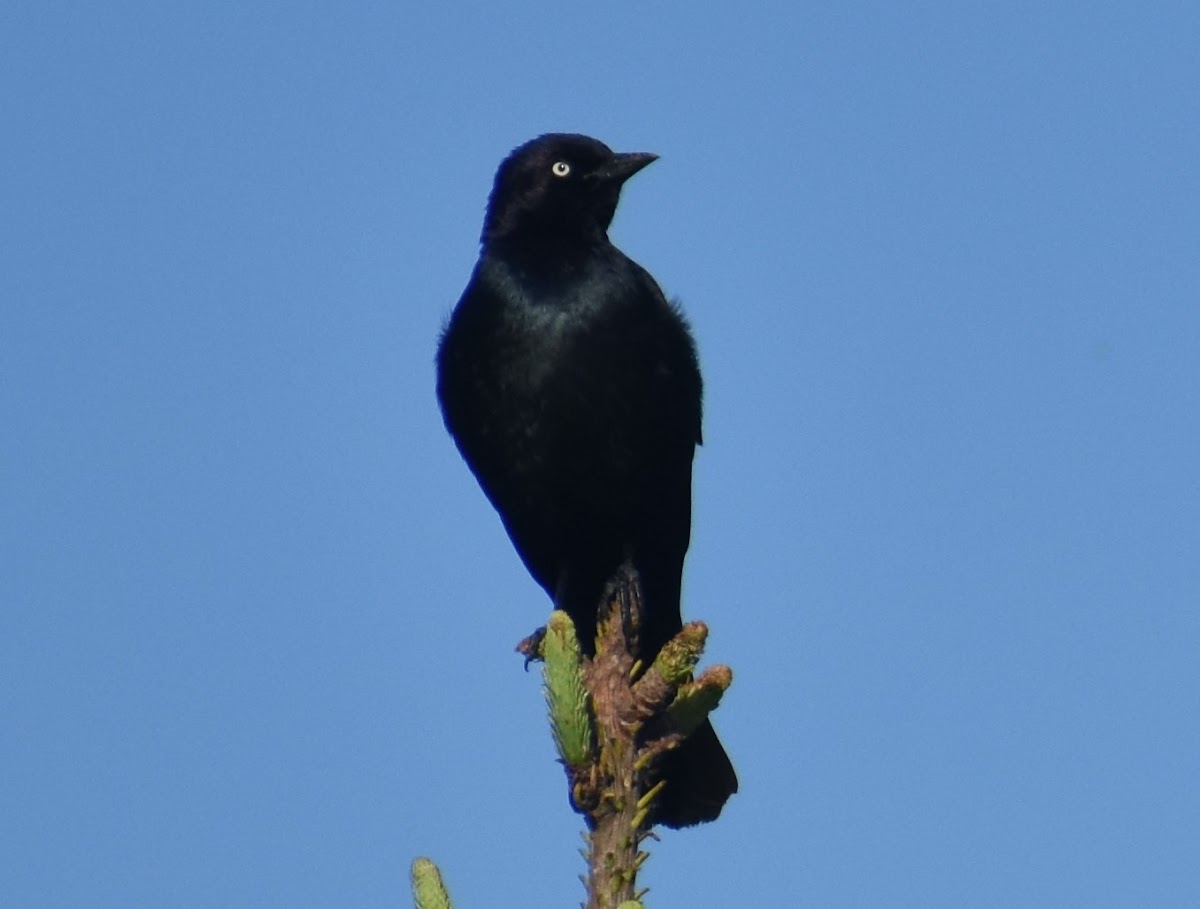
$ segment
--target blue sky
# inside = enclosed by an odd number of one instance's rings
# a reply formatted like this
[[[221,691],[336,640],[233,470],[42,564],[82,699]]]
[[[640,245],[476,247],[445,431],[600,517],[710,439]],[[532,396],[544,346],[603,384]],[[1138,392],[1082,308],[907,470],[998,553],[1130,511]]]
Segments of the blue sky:
[[[0,14],[0,423],[0,902],[18,907],[407,906],[407,863],[424,854],[441,863],[459,907],[575,904],[578,830],[545,726],[538,682],[510,651],[549,611],[442,428],[432,392],[436,336],[471,269],[492,172],[510,148],[543,131],[578,131],[662,158],[629,183],[611,235],[683,303],[695,330],[708,389],[684,612],[711,624],[709,658],[732,665],[736,682],[716,718],[743,785],[718,824],[663,836],[643,874],[654,906],[1194,906],[1200,903],[1200,424],[1200,9],[1193,4],[740,4],[555,6],[479,4],[14,3]]]

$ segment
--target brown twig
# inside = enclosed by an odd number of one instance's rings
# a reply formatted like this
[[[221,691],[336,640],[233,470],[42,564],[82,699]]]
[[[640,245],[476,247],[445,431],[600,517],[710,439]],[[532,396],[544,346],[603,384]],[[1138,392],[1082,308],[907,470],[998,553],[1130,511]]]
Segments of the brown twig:
[[[647,854],[639,852],[639,845],[647,827],[648,808],[644,770],[637,767],[637,735],[645,718],[633,695],[631,676],[636,661],[637,631],[641,624],[641,595],[636,573],[626,565],[612,581],[601,610],[595,655],[586,665],[584,676],[596,719],[598,755],[594,785],[598,788],[587,815],[589,827],[587,909],[613,909],[625,900],[635,899],[637,871]]]

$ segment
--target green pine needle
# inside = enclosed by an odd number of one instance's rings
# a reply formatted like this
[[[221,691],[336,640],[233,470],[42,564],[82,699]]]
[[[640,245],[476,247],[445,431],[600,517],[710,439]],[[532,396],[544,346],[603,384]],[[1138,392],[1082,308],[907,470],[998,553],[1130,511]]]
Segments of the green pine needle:
[[[547,622],[544,649],[545,662],[543,670],[548,711],[557,748],[562,759],[570,767],[579,769],[587,766],[593,760],[593,730],[588,698],[581,671],[581,654],[573,623],[565,612],[555,611]]]

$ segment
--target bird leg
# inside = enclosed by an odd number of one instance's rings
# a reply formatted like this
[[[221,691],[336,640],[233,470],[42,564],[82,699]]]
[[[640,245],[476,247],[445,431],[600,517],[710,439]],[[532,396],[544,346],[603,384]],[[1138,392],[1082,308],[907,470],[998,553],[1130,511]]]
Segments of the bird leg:
[[[547,630],[545,626],[541,626],[529,635],[521,640],[515,647],[515,651],[524,657],[524,668],[526,673],[531,662],[539,662],[543,660],[543,648]]]

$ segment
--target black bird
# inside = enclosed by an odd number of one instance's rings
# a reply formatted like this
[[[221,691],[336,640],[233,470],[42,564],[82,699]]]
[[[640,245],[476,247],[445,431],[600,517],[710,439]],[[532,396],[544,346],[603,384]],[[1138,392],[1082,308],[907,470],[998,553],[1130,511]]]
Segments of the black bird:
[[[600,141],[581,135],[548,133],[514,150],[498,169],[483,225],[481,256],[443,334],[437,356],[437,393],[446,425],[532,576],[575,622],[583,649],[593,651],[597,607],[605,585],[628,554],[640,576],[643,592],[642,657],[648,660],[681,628],[681,574],[690,536],[692,459],[701,438],[701,378],[689,327],[649,273],[615,247],[606,236],[625,181],[658,157],[647,153],[616,154]],[[707,722],[666,758],[656,820],[674,828],[715,819],[737,784],[735,773],[712,727]]]

